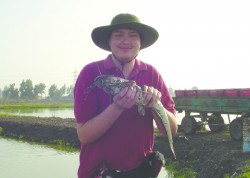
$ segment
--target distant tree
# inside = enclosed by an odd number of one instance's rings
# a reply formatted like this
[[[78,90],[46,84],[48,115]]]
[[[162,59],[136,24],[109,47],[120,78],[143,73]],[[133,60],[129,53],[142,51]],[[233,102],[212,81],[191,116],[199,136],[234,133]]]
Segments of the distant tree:
[[[3,92],[3,98],[9,98],[9,88],[6,86],[5,85]]]
[[[198,90],[198,87],[196,86],[194,86],[190,89],[194,90]]]
[[[20,85],[19,92],[20,90],[20,96],[21,98],[30,99],[34,98],[33,85],[31,80],[29,79],[25,81],[24,82],[24,79]]]
[[[66,92],[69,98],[73,98],[74,91],[74,87],[75,86],[71,85],[67,88],[67,91]]]
[[[66,90],[67,88],[65,84],[59,89],[60,97],[62,97],[66,92]]]
[[[56,99],[58,97],[57,94],[57,90],[58,90],[56,85],[54,84],[50,86],[52,87],[49,88],[49,97],[53,99]]]
[[[45,92],[46,85],[42,83],[35,85],[34,88],[34,96],[37,98],[39,95],[39,93],[41,97]]]
[[[63,85],[59,90],[55,84],[53,84],[49,89],[49,97],[52,99],[57,99],[55,100],[59,99],[63,98],[62,97],[66,92],[66,87],[67,89],[66,85]]]
[[[17,99],[19,95],[19,92],[17,88],[15,88],[15,83],[11,84],[10,83],[9,87],[6,86],[3,91],[3,98],[16,98]]]

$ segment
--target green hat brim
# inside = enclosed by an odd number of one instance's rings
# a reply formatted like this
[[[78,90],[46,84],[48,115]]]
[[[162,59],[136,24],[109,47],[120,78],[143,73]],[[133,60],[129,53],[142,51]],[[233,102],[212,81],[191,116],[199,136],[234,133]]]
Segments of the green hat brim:
[[[148,47],[157,41],[157,40],[159,36],[158,31],[153,28],[147,25],[141,23],[133,22],[128,22],[130,23],[126,23],[111,25],[98,27],[93,30],[91,36],[93,41],[96,45],[102,49],[109,51],[111,51],[109,44],[109,40],[111,32],[116,29],[123,28],[127,28],[136,30],[140,35],[141,39],[141,49],[147,48]]]

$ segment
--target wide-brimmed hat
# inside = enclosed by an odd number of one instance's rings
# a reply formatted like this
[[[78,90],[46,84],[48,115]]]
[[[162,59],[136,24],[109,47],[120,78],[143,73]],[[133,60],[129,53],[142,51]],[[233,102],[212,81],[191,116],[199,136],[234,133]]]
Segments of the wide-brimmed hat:
[[[122,14],[119,14],[114,17],[111,22],[110,25],[98,27],[93,30],[92,33],[92,39],[95,44],[99,47],[105,50],[110,51],[111,51],[109,44],[109,38],[112,31],[116,29],[123,28],[127,28],[136,30],[140,35],[141,39],[141,49],[143,49],[150,46],[151,45],[157,40],[159,35],[157,31],[153,28],[140,22],[140,20],[134,15],[126,13]]]

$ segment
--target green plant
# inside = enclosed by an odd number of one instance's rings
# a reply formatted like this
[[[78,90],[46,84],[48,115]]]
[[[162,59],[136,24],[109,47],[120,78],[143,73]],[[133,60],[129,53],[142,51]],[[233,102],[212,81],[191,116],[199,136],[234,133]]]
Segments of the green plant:
[[[250,176],[250,167],[246,167],[246,168],[242,170],[242,173],[236,178],[249,178]]]
[[[54,140],[49,143],[51,143],[50,146],[58,150],[67,151],[71,152],[72,150],[73,152],[77,150],[73,147],[75,146],[71,144],[70,143],[65,141],[66,140],[61,139],[63,140]]]
[[[196,177],[196,173],[194,172],[190,169],[186,168],[182,168],[178,162],[174,162],[170,164],[165,167],[170,174],[174,176],[172,177],[185,178],[194,178]]]
[[[0,128],[0,134],[4,133],[3,132],[3,128],[1,126]]]

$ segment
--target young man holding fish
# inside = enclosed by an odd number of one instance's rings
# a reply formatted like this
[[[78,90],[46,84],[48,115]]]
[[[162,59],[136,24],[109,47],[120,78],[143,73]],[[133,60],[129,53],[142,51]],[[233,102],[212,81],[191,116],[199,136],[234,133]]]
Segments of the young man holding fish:
[[[78,178],[102,177],[129,178],[147,178],[156,176],[160,170],[156,163],[151,169],[148,164],[152,155],[154,143],[154,133],[153,120],[158,117],[150,108],[160,100],[165,109],[172,135],[175,135],[177,131],[177,124],[175,116],[175,107],[174,102],[160,74],[152,65],[144,63],[136,58],[141,49],[147,48],[155,42],[158,38],[158,32],[153,28],[147,25],[141,23],[137,17],[131,14],[119,14],[112,19],[110,25],[95,28],[92,32],[92,39],[97,46],[112,53],[105,59],[93,62],[84,66],[76,82],[74,98],[75,98],[75,112],[77,132],[81,144],[80,163],[78,171]],[[110,96],[100,88],[91,88],[96,77],[104,75],[111,75],[125,79],[135,81],[137,85],[141,87],[145,95],[144,103],[146,108],[144,117],[140,115],[136,105],[139,95],[134,87],[125,87],[117,94],[110,99]],[[159,129],[163,134],[167,134],[160,122],[156,122]]]

